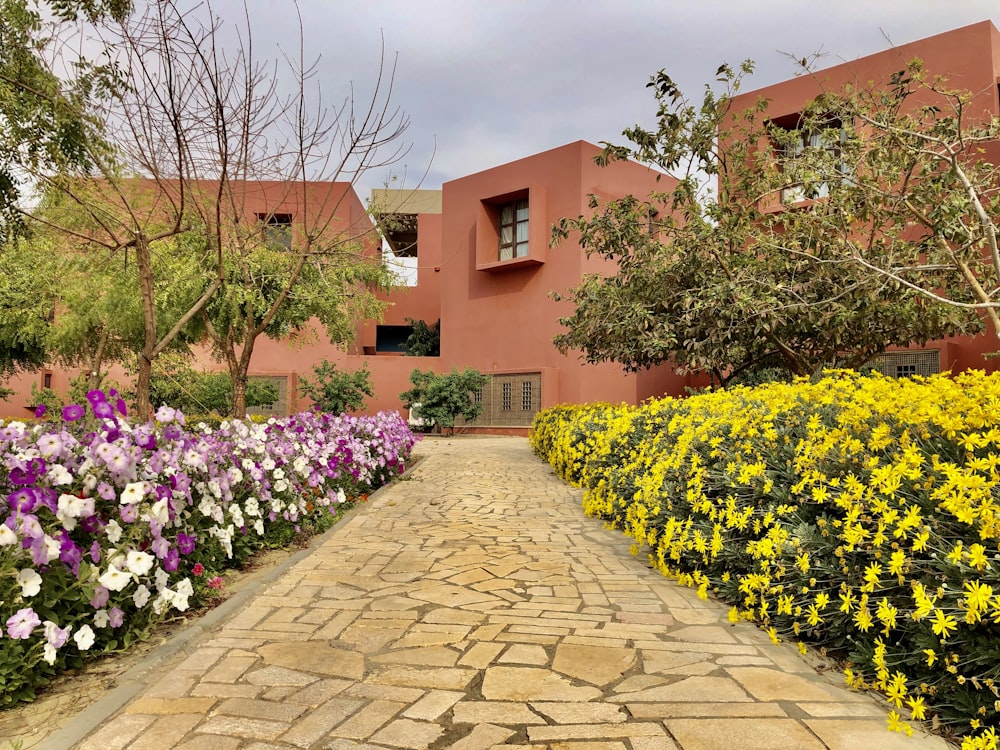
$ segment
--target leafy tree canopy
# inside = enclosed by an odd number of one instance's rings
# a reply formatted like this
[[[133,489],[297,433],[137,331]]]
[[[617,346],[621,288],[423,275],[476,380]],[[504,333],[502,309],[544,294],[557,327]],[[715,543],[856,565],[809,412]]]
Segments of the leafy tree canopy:
[[[863,271],[843,253],[844,237],[860,250],[887,262],[914,242],[895,212],[884,216],[881,195],[857,163],[862,140],[848,115],[832,111],[825,97],[808,104],[794,124],[770,119],[766,100],[738,112],[733,100],[753,65],[748,60],[738,71],[723,65],[718,72],[719,91],[707,86],[700,102],[691,102],[662,70],[650,81],[657,103],[657,126],[649,130],[637,126],[623,132],[631,145],[606,145],[598,163],[634,158],[664,170],[660,190],[641,198],[631,196],[602,205],[591,198],[592,216],[564,219],[554,228],[554,242],[576,235],[585,251],[610,261],[616,270],[608,276],[591,275],[565,296],[576,310],[560,321],[569,329],[555,339],[560,350],[580,349],[589,362],[616,361],[633,371],[671,361],[682,371],[708,372],[723,382],[749,369],[778,366],[796,375],[809,374],[824,366],[858,367],[885,348],[981,330],[981,320],[967,310],[940,305],[906,286],[912,272],[901,270],[898,279]],[[923,270],[925,282],[951,288],[955,279],[946,270]]]

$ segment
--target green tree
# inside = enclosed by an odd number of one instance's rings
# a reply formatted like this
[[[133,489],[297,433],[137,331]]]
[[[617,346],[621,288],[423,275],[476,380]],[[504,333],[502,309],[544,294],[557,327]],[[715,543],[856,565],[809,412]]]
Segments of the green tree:
[[[659,109],[655,129],[636,127],[623,131],[631,145],[606,145],[598,163],[634,158],[665,170],[660,190],[640,198],[631,196],[602,205],[591,197],[592,216],[562,219],[553,231],[554,242],[576,234],[584,251],[610,261],[616,270],[608,276],[586,276],[579,287],[556,298],[572,301],[576,310],[560,322],[569,329],[555,338],[560,350],[580,349],[589,362],[618,361],[631,371],[672,361],[681,371],[707,372],[722,383],[746,371],[777,366],[799,376],[826,366],[857,367],[886,348],[980,330],[980,320],[966,311],[938,304],[906,290],[906,271],[897,280],[862,272],[846,261],[834,238],[851,237],[868,252],[887,257],[904,241],[891,222],[856,233],[859,210],[877,213],[873,190],[863,194],[857,185],[865,176],[852,168],[854,139],[841,148],[840,130],[850,130],[849,121],[832,120],[819,101],[808,107],[802,120],[789,129],[769,120],[767,101],[757,101],[747,110],[736,110],[732,101],[753,64],[746,62],[738,71],[723,65],[718,72],[719,92],[707,86],[701,102],[691,103],[662,70],[650,82]],[[948,286],[946,273],[927,277]],[[854,211],[841,210],[848,200]]]
[[[433,325],[429,325],[423,320],[416,320],[409,318],[404,318],[412,327],[412,332],[404,343],[403,347],[407,356],[440,356],[440,318]]]
[[[336,414],[360,410],[363,406],[365,397],[374,396],[371,380],[371,374],[366,365],[353,372],[343,372],[338,370],[335,365],[324,359],[321,363],[313,368],[315,380],[310,380],[304,377],[298,379],[302,393],[313,401],[314,408],[320,411]]]
[[[413,388],[400,394],[400,398],[416,417],[432,422],[441,428],[449,428],[453,431],[456,418],[460,416],[470,422],[481,414],[482,405],[474,399],[475,392],[483,388],[490,380],[489,376],[471,368],[459,371],[454,367],[449,374],[439,374],[432,371],[423,372],[417,368],[411,372],[410,379]]]

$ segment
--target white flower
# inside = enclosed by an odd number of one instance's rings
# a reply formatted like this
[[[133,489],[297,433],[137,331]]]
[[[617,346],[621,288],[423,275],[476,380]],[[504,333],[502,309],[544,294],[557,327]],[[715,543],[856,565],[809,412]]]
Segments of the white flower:
[[[264,524],[262,519],[258,518],[254,524],[254,529],[258,535],[263,536],[265,532]]]
[[[337,493],[337,503],[343,503],[347,501],[347,496],[342,488],[338,488]]]
[[[162,499],[153,504],[150,510],[149,517],[157,521],[162,524],[166,524],[169,520],[168,503],[168,498],[162,498]]]
[[[84,651],[89,650],[95,641],[95,634],[89,625],[83,625],[74,633],[73,637],[80,651]]]
[[[283,469],[279,467],[274,469],[272,475],[275,480],[280,480],[285,478],[285,473]]]
[[[221,498],[222,494],[221,487],[219,483],[216,479],[211,479],[207,484],[207,489],[211,494],[217,498]]]
[[[183,578],[176,584],[176,590],[179,595],[186,597],[193,595],[194,591],[193,587],[189,578]]]
[[[273,488],[275,492],[284,492],[289,486],[287,481],[283,479],[280,479],[274,482]]]
[[[113,565],[110,565],[107,571],[99,577],[98,581],[103,586],[111,591],[120,591],[127,587],[132,580],[130,576]]]
[[[126,485],[125,489],[121,493],[119,497],[119,501],[121,505],[131,505],[142,501],[145,493],[145,482],[133,482]]]
[[[242,471],[237,467],[234,466],[229,468],[228,473],[230,484],[238,484],[243,481],[244,476]]]
[[[46,558],[45,562],[51,562],[59,557],[61,550],[61,545],[59,541],[47,535],[45,536]]]
[[[260,515],[259,502],[256,497],[249,497],[244,504],[244,513],[249,516],[255,517]]]
[[[118,524],[116,520],[112,519],[108,523],[104,531],[108,539],[112,544],[116,544],[120,539],[123,532],[122,527]]]
[[[275,464],[272,458],[268,455],[261,463],[262,468],[266,471],[270,471],[275,468]]]
[[[127,553],[125,565],[127,569],[136,576],[144,576],[148,574],[152,567],[155,559],[154,556],[148,553],[135,550],[131,550]]]
[[[0,546],[7,546],[16,544],[18,540],[16,535],[10,528],[3,524],[0,524]]]
[[[176,417],[176,410],[166,405],[161,405],[155,414],[156,421],[163,423],[173,422]]]
[[[215,499],[208,495],[204,495],[201,500],[198,507],[199,511],[206,517],[211,517],[216,507]]]
[[[96,612],[94,616],[94,625],[99,628],[103,628],[107,626],[109,622],[109,616],[106,609],[101,609]]]
[[[133,595],[133,602],[137,608],[142,608],[148,603],[150,596],[150,590],[144,585],[139,585]]]
[[[58,486],[72,483],[74,480],[73,474],[61,464],[52,464],[47,471],[47,477],[51,486]]]
[[[41,588],[42,578],[36,571],[30,568],[26,568],[21,570],[17,575],[17,582],[21,587],[23,597],[28,598],[38,594]]]
[[[166,588],[169,581],[169,574],[161,568],[158,568],[154,575],[154,582],[158,591],[161,591]]]
[[[54,664],[56,658],[57,652],[55,648],[47,642],[43,647],[43,659],[50,665]]]

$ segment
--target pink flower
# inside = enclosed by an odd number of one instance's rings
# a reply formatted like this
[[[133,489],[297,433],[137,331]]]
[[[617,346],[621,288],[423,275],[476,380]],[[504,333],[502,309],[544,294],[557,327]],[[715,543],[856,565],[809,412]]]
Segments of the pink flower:
[[[204,567],[201,563],[197,563],[193,566],[192,571],[193,575],[197,576],[201,576],[205,571]]]
[[[224,587],[224,583],[223,579],[219,576],[215,576],[208,581],[208,586],[209,588],[221,591]]]

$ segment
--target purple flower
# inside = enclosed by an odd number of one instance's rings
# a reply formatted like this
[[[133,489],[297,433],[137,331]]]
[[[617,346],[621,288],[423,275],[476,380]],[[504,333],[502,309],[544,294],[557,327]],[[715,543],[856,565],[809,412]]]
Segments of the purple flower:
[[[181,554],[187,556],[194,552],[197,536],[189,535],[182,533],[178,533],[177,538],[177,548]]]
[[[109,625],[113,628],[118,628],[124,623],[124,612],[116,606],[114,606],[108,611],[109,619]]]
[[[99,564],[101,560],[102,556],[101,546],[99,541],[95,539],[92,544],[89,552],[91,560],[94,564]]]
[[[30,471],[18,467],[14,467],[9,474],[10,483],[17,485],[29,485],[34,484],[37,480],[36,475]]]
[[[136,508],[132,505],[120,505],[119,510],[120,516],[123,521],[127,523],[131,523],[135,522],[137,515]]]
[[[116,407],[121,416],[127,416],[127,408],[126,403],[122,398],[118,398],[116,403]],[[111,394],[113,396],[118,395],[112,389]]]
[[[98,417],[104,419],[109,419],[114,418],[114,411],[111,405],[104,400],[92,403],[92,409],[94,414]]]
[[[169,573],[175,572],[179,566],[179,554],[176,548],[171,547],[167,552],[162,564],[163,569]]]
[[[92,598],[89,602],[94,609],[101,609],[106,605],[109,599],[109,590],[105,587],[100,585],[96,587],[95,592]]]
[[[85,411],[83,407],[77,404],[70,404],[62,409],[62,417],[64,421],[71,422],[78,420],[84,415]]]
[[[100,390],[92,390],[87,393],[86,397],[89,402],[93,405],[95,405],[102,402],[106,402],[106,398],[104,392]]]
[[[24,487],[7,496],[6,500],[9,507],[14,510],[24,513],[30,513],[38,505],[38,494],[34,488]]]
[[[157,536],[151,543],[150,548],[154,555],[161,560],[165,559],[170,549],[169,541],[161,536]]]
[[[6,623],[8,635],[13,639],[25,639],[29,638],[35,628],[41,624],[40,619],[31,607],[21,609],[8,619]]]
[[[46,404],[40,404],[35,407],[34,411],[34,415],[36,418],[40,418],[44,416],[47,410]]]

